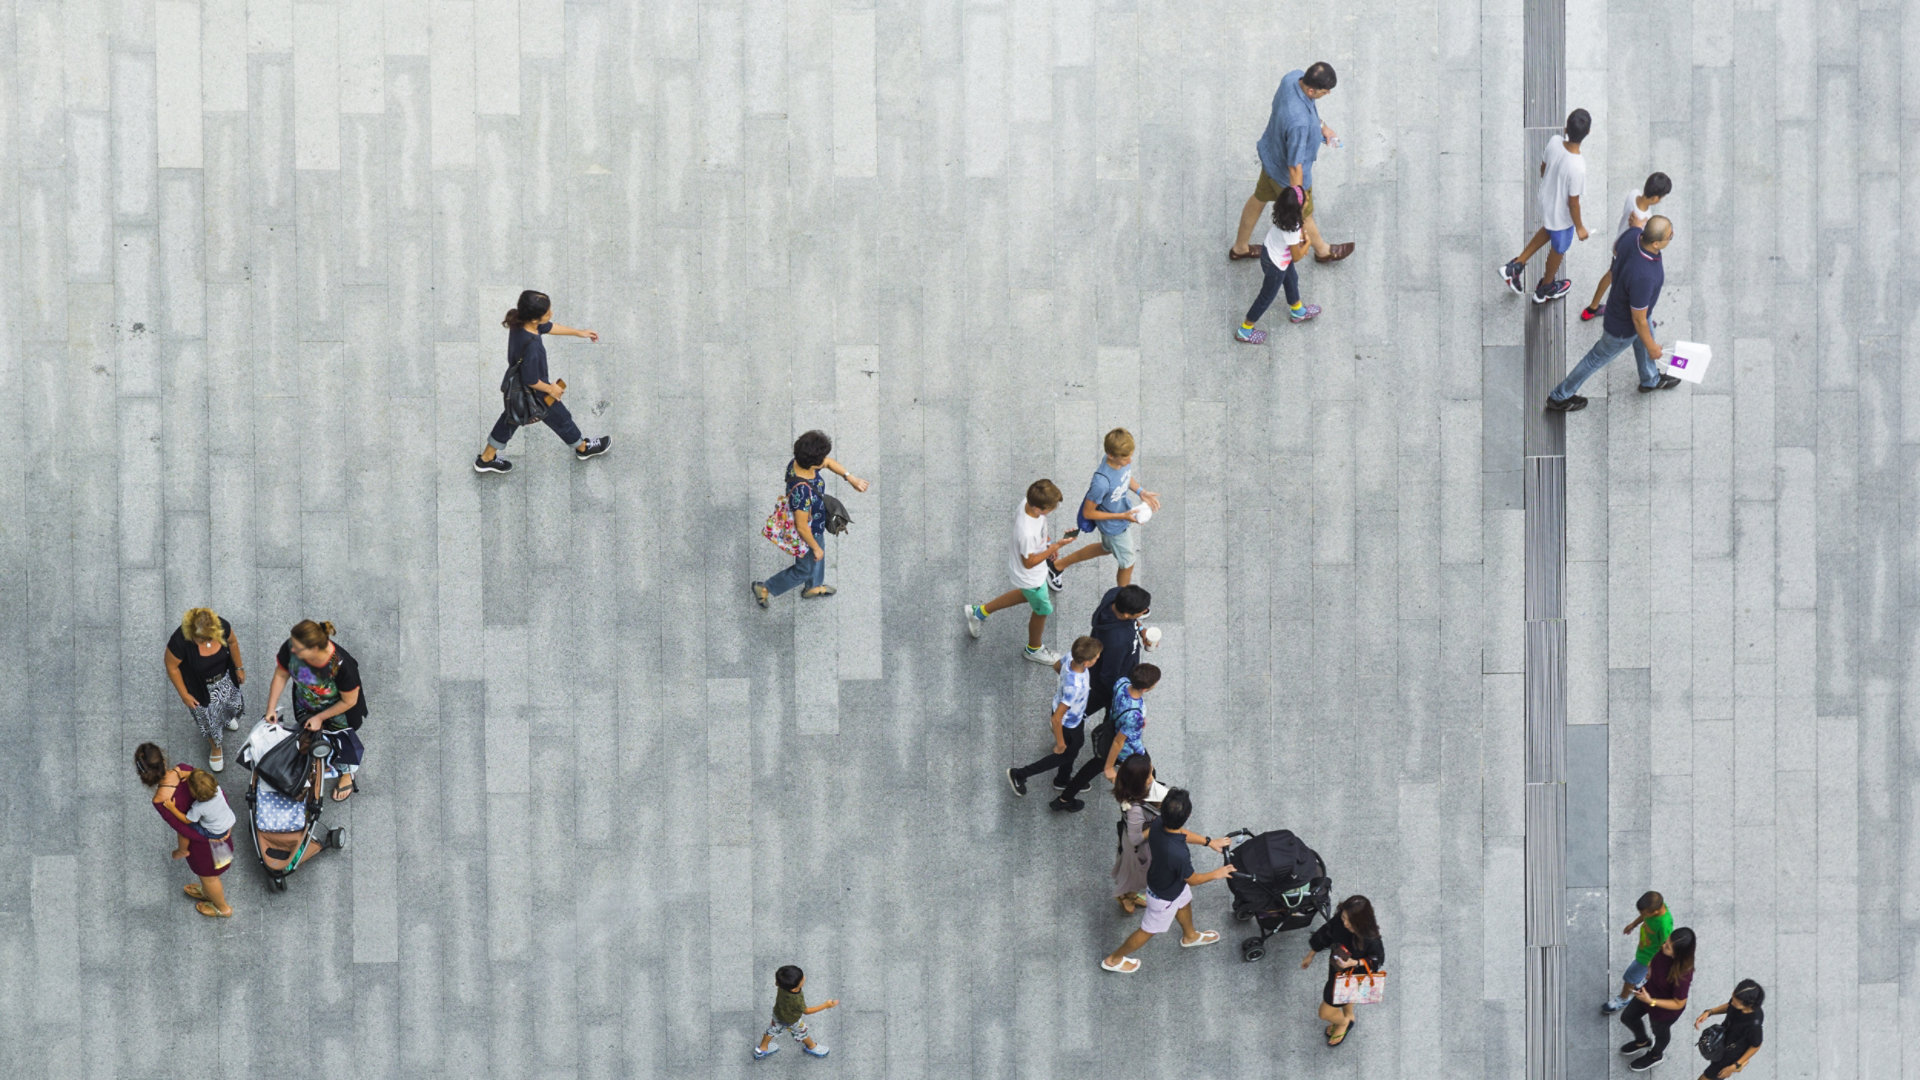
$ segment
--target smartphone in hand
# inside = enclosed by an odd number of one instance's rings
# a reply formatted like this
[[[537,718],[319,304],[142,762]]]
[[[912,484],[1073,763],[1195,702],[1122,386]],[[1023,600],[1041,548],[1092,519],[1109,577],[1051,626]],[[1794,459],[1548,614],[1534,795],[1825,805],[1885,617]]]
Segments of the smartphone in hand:
[[[1062,540],[1071,541],[1076,539],[1080,535],[1080,531],[1077,527],[1066,531],[1062,536]]]

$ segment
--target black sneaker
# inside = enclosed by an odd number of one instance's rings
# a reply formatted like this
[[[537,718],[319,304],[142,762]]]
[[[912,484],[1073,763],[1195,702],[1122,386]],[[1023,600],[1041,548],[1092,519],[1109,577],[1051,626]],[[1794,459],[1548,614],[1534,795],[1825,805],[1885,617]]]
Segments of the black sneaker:
[[[1020,777],[1014,769],[1010,768],[1005,773],[1014,793],[1018,796],[1024,797],[1027,792],[1027,786],[1024,778]]]
[[[610,436],[605,436],[593,439],[587,439],[585,447],[575,449],[576,459],[585,460],[605,453],[610,449],[611,441]]]
[[[1637,386],[1640,393],[1649,393],[1657,391],[1670,389],[1679,385],[1681,381],[1678,377],[1667,374],[1662,374],[1657,384],[1653,386]]]
[[[477,473],[506,473],[511,471],[513,467],[511,462],[497,456],[489,461],[476,456],[473,467]]]
[[[1509,288],[1517,295],[1525,295],[1524,275],[1525,271],[1525,264],[1515,261],[1509,261],[1501,268],[1500,273],[1502,279]]]
[[[1648,1048],[1652,1045],[1651,1040],[1641,1039],[1636,1039],[1620,1046],[1619,1053],[1623,1055],[1635,1055]]]
[[[1546,407],[1549,411],[1568,412],[1578,411],[1585,408],[1589,400],[1579,395],[1571,395],[1564,400],[1547,399]]]
[[[1057,791],[1063,791],[1067,790],[1069,784],[1062,783],[1056,779],[1053,783],[1053,789]]]
[[[1663,1062],[1663,1054],[1650,1053],[1632,1060],[1629,1064],[1630,1070],[1636,1072],[1648,1071]]]
[[[1049,806],[1052,810],[1076,813],[1084,809],[1085,803],[1076,798],[1067,798],[1063,796],[1050,802]]]
[[[1046,562],[1047,572],[1046,579],[1048,588],[1056,593],[1064,590],[1064,580],[1063,575],[1056,565],[1050,558]]]
[[[1552,282],[1544,282],[1534,291],[1533,300],[1537,303],[1545,303],[1565,297],[1571,291],[1571,280],[1563,278]]]

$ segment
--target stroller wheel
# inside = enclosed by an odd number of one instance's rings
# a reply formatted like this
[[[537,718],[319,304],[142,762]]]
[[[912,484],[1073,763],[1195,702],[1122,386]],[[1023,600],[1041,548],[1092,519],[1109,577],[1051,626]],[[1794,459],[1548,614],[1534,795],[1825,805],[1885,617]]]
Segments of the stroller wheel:
[[[344,850],[346,846],[345,833],[343,828],[336,828],[328,831],[326,838],[326,846],[338,850]]]
[[[287,888],[286,879],[282,876],[278,876],[271,879],[271,886],[273,891],[284,893]]]
[[[1233,916],[1236,921],[1244,922],[1252,919],[1252,912],[1236,908],[1233,912]]]
[[[1242,959],[1246,962],[1254,962],[1260,960],[1264,955],[1264,944],[1263,939],[1256,937],[1244,939],[1241,946]]]

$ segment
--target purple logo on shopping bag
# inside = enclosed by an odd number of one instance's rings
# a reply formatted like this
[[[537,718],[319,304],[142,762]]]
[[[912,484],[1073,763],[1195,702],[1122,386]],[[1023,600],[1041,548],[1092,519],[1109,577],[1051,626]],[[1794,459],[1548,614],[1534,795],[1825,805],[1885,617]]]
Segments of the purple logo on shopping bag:
[[[1671,359],[1669,366],[1671,368],[1679,368],[1683,369],[1687,367],[1688,363],[1686,357],[1676,356]]]

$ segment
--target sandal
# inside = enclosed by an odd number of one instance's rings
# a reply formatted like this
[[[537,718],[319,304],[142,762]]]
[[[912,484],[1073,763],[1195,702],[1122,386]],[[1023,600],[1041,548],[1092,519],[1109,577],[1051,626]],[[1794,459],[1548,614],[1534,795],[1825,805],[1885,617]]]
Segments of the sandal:
[[[764,583],[755,582],[751,584],[752,593],[758,606],[764,609],[769,607],[770,594]]]
[[[1136,973],[1140,965],[1139,959],[1135,957],[1123,957],[1119,964],[1110,964],[1104,957],[1100,965],[1103,970],[1110,972],[1124,974]]]
[[[231,908],[224,912],[218,911],[210,902],[200,902],[195,904],[195,909],[199,914],[211,918],[230,918],[233,913]]]
[[[1130,916],[1136,913],[1138,909],[1133,900],[1131,895],[1119,897],[1119,903],[1125,914]]]
[[[1230,248],[1228,255],[1230,261],[1237,261],[1249,259],[1258,259],[1265,253],[1264,244],[1249,244],[1247,253],[1236,253]]]
[[[1189,942],[1184,940],[1180,943],[1182,948],[1194,948],[1213,944],[1221,941],[1220,936],[1217,932],[1209,930],[1200,932],[1194,941]]]
[[[357,783],[353,780],[352,775],[348,773],[337,785],[331,797],[332,801],[337,803],[345,801],[357,792]]]
[[[183,886],[183,891],[185,895],[197,901],[206,901],[207,899],[201,887],[198,883],[190,883]]]
[[[1345,1029],[1337,1036],[1329,1034],[1327,1041],[1328,1047],[1335,1047],[1342,1044],[1344,1040],[1351,1032],[1357,1021],[1349,1021]],[[1331,1025],[1328,1030],[1331,1032]]]

